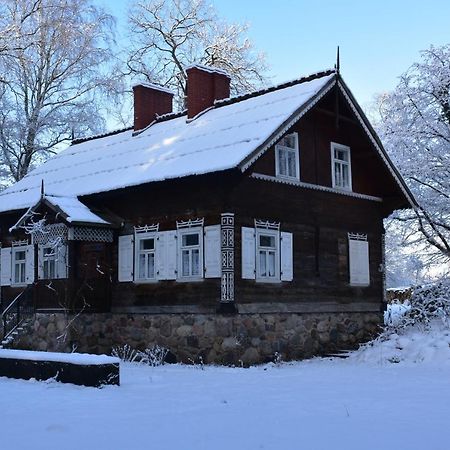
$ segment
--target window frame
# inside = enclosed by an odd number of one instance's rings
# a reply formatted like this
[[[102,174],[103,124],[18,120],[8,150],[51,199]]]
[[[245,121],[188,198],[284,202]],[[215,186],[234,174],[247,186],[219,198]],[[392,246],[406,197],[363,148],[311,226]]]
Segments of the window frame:
[[[204,231],[203,227],[190,227],[186,228],[178,229],[177,238],[178,242],[177,249],[178,253],[177,257],[178,261],[177,274],[177,281],[202,281],[204,278],[204,241],[203,239],[204,235]],[[199,275],[183,275],[183,251],[189,250],[189,251],[193,250],[198,248],[199,252]],[[198,234],[198,244],[194,246],[183,246],[183,236],[190,234]]]
[[[12,270],[11,277],[11,286],[27,286],[27,257],[26,253],[27,251],[28,245],[24,244],[25,245],[13,245],[11,249]],[[23,265],[23,281],[16,282],[16,265],[18,264]],[[16,256],[15,258],[16,253],[20,252],[23,251],[25,256],[22,260],[16,261]],[[19,273],[22,274],[22,272],[19,268]]]
[[[275,146],[275,174],[277,178],[300,181],[300,167],[299,146],[298,133],[294,132],[284,135],[283,137]],[[296,172],[295,176],[281,174],[280,169],[281,167],[279,153],[280,151],[293,152],[295,156],[295,168]],[[288,136],[293,136],[295,141],[295,148],[288,147],[280,144],[281,140]]]
[[[348,146],[334,142],[331,142],[330,145],[331,162],[332,180],[332,187],[336,189],[347,191],[352,191],[352,179],[351,148]],[[340,186],[336,184],[336,173],[335,166],[336,162],[344,166],[348,166],[348,172],[349,186]],[[339,150],[344,151],[348,153],[348,161],[345,161],[335,158],[335,150]]]
[[[43,245],[42,248],[42,279],[47,280],[53,279],[57,279],[58,272],[57,261],[57,254],[58,248],[50,245]],[[46,262],[50,264],[53,260],[53,271],[54,269],[53,277],[49,276],[50,277],[45,277],[45,268]],[[50,249],[52,250],[52,254],[50,255],[46,255],[45,252],[46,249]]]
[[[255,279],[257,282],[268,283],[281,283],[280,264],[281,253],[280,252],[280,234],[279,230],[271,229],[261,228],[255,227],[255,236],[256,240],[255,244]],[[260,251],[268,252],[271,248],[260,245],[260,237],[264,235],[269,236],[274,238],[275,244],[275,273],[273,277],[269,276],[261,276],[261,270]]]
[[[150,283],[154,283],[158,281],[157,272],[157,254],[156,250],[157,244],[158,234],[155,230],[150,232],[141,232],[135,233],[134,240],[134,282],[139,284]],[[150,254],[153,253],[154,257],[154,276],[151,278],[140,278],[139,267],[139,259],[142,254]],[[148,239],[153,239],[154,245],[153,250],[140,250],[140,241]]]

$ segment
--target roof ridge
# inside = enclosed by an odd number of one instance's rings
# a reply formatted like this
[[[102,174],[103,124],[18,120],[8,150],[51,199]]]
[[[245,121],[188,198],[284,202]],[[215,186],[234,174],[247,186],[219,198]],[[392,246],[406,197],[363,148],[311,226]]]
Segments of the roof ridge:
[[[282,89],[306,82],[307,82],[330,75],[337,72],[335,69],[327,69],[305,76],[285,82],[270,86],[262,89],[241,94],[228,98],[214,101],[214,107],[220,107],[224,106],[258,96],[281,89]]]

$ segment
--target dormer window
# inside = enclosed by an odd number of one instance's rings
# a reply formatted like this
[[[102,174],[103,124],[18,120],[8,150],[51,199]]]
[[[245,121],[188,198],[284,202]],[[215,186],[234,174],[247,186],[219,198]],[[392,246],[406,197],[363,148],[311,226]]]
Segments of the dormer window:
[[[293,133],[285,136],[276,144],[275,149],[276,171],[276,176],[282,178],[293,179],[300,180],[299,163],[298,138],[298,133]]]
[[[333,188],[342,189],[352,191],[351,163],[350,147],[332,142],[331,145],[331,156],[332,178],[332,184]]]

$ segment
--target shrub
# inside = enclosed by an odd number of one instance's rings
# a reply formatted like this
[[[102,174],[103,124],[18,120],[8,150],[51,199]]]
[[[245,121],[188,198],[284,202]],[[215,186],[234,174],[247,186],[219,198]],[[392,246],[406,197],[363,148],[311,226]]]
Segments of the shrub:
[[[127,362],[135,362],[139,360],[139,352],[132,348],[127,344],[122,345],[113,347],[111,351],[111,355],[118,358],[122,361]]]
[[[155,367],[164,364],[168,351],[169,350],[165,348],[156,344],[146,349],[142,352],[138,352],[139,358],[142,363]]]

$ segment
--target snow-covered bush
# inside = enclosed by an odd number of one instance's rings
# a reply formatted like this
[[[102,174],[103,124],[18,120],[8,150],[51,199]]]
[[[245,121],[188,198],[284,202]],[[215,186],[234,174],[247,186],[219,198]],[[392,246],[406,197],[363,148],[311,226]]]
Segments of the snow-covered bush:
[[[135,362],[139,360],[139,352],[131,347],[130,345],[126,344],[122,345],[113,347],[111,351],[111,355],[118,358],[122,361],[127,362]]]
[[[165,359],[169,351],[167,348],[155,344],[151,347],[147,348],[142,352],[138,352],[139,361],[147,365],[153,366],[153,367],[162,365],[165,361]]]
[[[415,288],[411,297],[409,310],[402,316],[402,320],[399,321],[398,326],[403,327],[415,324],[427,325],[433,320],[438,319],[442,320],[444,324],[448,324],[450,317],[450,282],[441,282],[436,284],[421,286]]]
[[[442,282],[434,284],[416,287],[408,303],[395,303],[388,305],[388,310],[385,315],[385,329],[377,338],[361,346],[359,350],[350,354],[350,358],[363,362],[389,363],[422,362],[426,361],[439,363],[450,362],[450,282]]]

